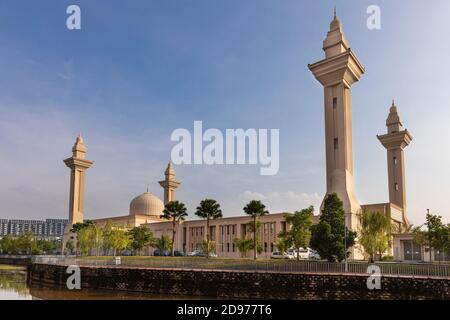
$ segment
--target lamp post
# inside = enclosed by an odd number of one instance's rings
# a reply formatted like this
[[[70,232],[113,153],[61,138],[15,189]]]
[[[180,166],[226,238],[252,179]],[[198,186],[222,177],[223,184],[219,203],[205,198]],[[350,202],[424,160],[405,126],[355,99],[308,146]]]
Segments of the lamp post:
[[[347,229],[345,223],[345,214],[344,217],[344,243],[345,259],[345,271],[347,274],[348,270],[348,266],[347,253]]]
[[[424,223],[427,225],[427,230],[429,250],[429,256],[430,258],[429,263],[432,264],[432,255],[431,238],[431,234],[430,232],[428,223]],[[430,213],[430,209],[426,209],[427,211],[427,217]]]

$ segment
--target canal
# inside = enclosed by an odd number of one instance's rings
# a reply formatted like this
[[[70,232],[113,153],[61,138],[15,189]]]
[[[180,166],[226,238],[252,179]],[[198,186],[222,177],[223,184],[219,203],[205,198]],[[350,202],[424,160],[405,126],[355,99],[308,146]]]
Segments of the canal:
[[[4,265],[0,265],[0,300],[154,300],[201,299],[201,297],[161,295],[115,291],[101,290],[73,290],[73,291],[32,286],[27,285],[27,270],[23,267]]]

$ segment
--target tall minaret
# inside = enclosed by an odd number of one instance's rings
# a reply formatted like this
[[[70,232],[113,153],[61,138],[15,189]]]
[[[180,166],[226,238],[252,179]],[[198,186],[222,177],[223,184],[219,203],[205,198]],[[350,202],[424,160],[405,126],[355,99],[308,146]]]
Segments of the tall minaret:
[[[165,172],[165,180],[159,181],[159,183],[164,189],[164,204],[168,204],[166,203],[173,201],[176,201],[175,190],[181,183],[175,179],[175,170],[174,170],[172,162],[170,161]]]
[[[72,157],[65,159],[64,164],[71,169],[70,182],[69,211],[69,221],[64,233],[63,248],[68,240],[73,236],[70,231],[74,223],[83,222],[84,218],[85,180],[85,172],[93,163],[93,161],[86,160],[86,147],[80,134],[78,136],[72,150]]]
[[[358,81],[364,72],[364,68],[350,48],[343,31],[341,22],[335,14],[323,44],[326,58],[308,66],[316,78],[324,87],[325,127],[326,151],[327,194],[335,192],[343,202],[346,218],[346,225],[349,229],[356,230],[359,224],[359,220],[357,216],[361,209],[353,188],[352,138],[352,123],[351,88],[352,84]]]
[[[409,145],[412,139],[411,135],[403,126],[397,111],[394,101],[392,101],[389,114],[386,121],[387,130],[387,134],[377,136],[381,143],[387,150],[387,154],[389,190],[389,201],[402,209],[405,223],[407,223],[406,214],[406,196],[404,152],[404,148]]]

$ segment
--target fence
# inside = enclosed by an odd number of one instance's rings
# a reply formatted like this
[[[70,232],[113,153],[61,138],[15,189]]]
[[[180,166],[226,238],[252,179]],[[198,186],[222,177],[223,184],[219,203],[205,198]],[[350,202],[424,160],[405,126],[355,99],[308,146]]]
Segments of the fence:
[[[365,262],[350,262],[346,265],[345,263],[333,263],[321,261],[264,260],[258,261],[243,259],[238,259],[174,258],[169,257],[159,258],[151,258],[147,257],[139,258],[98,258],[100,259],[56,256],[37,256],[32,259],[33,263],[48,264],[90,266],[127,267],[148,268],[200,269],[221,270],[250,271],[283,272],[318,273],[336,273],[367,274],[369,263]],[[380,267],[381,275],[417,276],[450,277],[450,265],[442,265],[419,263],[414,264],[408,263],[392,263],[380,262],[374,264]]]

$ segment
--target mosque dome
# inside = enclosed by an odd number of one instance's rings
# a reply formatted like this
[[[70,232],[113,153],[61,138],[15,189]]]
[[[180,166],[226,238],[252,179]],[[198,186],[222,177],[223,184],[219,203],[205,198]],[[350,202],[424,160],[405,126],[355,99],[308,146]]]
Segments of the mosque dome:
[[[130,203],[130,207],[129,214],[132,215],[146,215],[155,216],[159,217],[164,209],[164,204],[159,198],[148,192],[146,192],[134,198]]]

